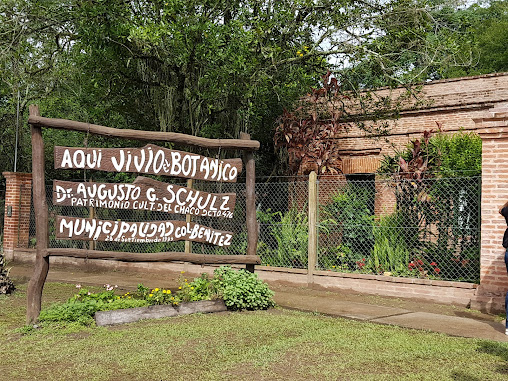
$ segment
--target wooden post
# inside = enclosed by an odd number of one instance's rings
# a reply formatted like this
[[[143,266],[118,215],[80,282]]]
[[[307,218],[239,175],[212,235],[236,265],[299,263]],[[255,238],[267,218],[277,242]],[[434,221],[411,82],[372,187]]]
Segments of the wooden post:
[[[184,252],[188,254],[192,253],[192,242],[190,241],[185,241],[185,247]],[[193,180],[191,179],[187,179],[187,186],[188,188],[192,188],[193,184]],[[192,219],[190,214],[186,214],[186,222],[189,223],[190,223]]]
[[[96,208],[94,207],[89,207],[89,218],[94,219],[96,218]],[[91,240],[90,242],[89,240],[89,250],[96,250],[96,242],[95,240]],[[87,181],[92,182],[92,180],[91,178]]]
[[[247,244],[247,255],[256,255],[258,239],[258,230],[256,214],[255,193],[255,162],[253,152],[245,150],[244,153],[244,162],[246,173],[246,221],[248,241]],[[240,140],[250,140],[250,135],[242,132],[240,135]],[[250,272],[254,272],[255,264],[246,264],[246,270]]]
[[[317,173],[313,171],[309,174],[308,193],[308,241],[308,282],[309,284],[313,283],[313,274],[315,270],[317,259],[317,241],[318,237],[317,230],[317,206],[318,202],[317,181]]]
[[[49,257],[46,255],[49,241],[48,220],[48,211],[46,199],[45,182],[45,168],[44,145],[41,127],[31,125],[32,154],[33,194],[36,228],[36,259],[33,274],[28,286],[27,293],[27,324],[32,324],[36,322],[40,313],[43,287],[49,270]],[[29,109],[31,117],[35,117],[40,116],[38,106],[34,105],[30,105]]]

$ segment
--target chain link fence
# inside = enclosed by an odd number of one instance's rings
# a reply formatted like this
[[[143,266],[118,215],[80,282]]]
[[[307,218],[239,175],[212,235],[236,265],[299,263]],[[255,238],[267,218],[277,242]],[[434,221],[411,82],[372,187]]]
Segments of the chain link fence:
[[[307,242],[308,230],[306,213],[307,191],[307,179],[293,182],[257,182],[256,187],[256,201],[258,216],[259,237],[258,254],[262,257],[262,265],[305,268],[307,263]],[[184,252],[185,241],[148,243],[101,241],[63,240],[55,238],[55,220],[58,215],[73,217],[88,218],[92,217],[105,220],[140,221],[185,220],[186,215],[144,210],[114,209],[53,205],[53,184],[46,184],[50,236],[48,245],[52,248],[70,248],[143,253],[150,253],[171,251]],[[222,183],[193,180],[192,189],[213,193],[236,193],[236,201],[233,218],[223,218],[199,216],[192,216],[191,221],[214,229],[233,232],[232,244],[226,248],[198,242],[191,242],[191,252],[199,254],[244,255],[247,248],[246,209],[246,192],[244,178],[236,183]],[[32,203],[30,223],[30,247],[35,247],[35,220]],[[186,186],[184,182],[174,182],[175,185]],[[298,240],[294,241],[294,232],[298,232]],[[289,215],[288,210],[292,211]]]
[[[403,180],[378,179],[373,175],[348,175],[318,180],[318,234],[317,269],[323,270],[475,282],[479,282],[480,234],[480,205],[481,177],[471,177],[440,179],[427,179],[419,182]],[[292,268],[308,268],[308,177],[295,178],[279,178],[269,181],[258,179],[256,185],[256,199],[259,234],[258,252],[263,265]],[[50,226],[50,247],[67,247],[130,252],[143,252],[184,251],[184,241],[151,243],[113,242],[95,242],[55,239],[54,222],[57,215],[84,217],[94,216],[99,219],[133,221],[185,220],[185,215],[151,211],[57,206],[52,203],[52,185],[47,185],[47,192]],[[192,188],[212,193],[235,193],[237,197],[233,218],[224,218],[192,216],[192,221],[216,229],[234,232],[234,237],[230,247],[222,247],[192,242],[192,252],[206,254],[246,254],[247,234],[245,220],[245,184],[241,180],[237,183],[222,183],[194,181]],[[33,214],[30,220],[30,238],[35,235]],[[36,242],[30,239],[31,246]]]
[[[480,256],[480,211],[481,177],[473,177],[415,180],[376,180],[374,175],[352,175],[331,179],[324,179],[319,182],[319,231],[318,268],[326,270],[436,279],[475,282],[479,282]]]

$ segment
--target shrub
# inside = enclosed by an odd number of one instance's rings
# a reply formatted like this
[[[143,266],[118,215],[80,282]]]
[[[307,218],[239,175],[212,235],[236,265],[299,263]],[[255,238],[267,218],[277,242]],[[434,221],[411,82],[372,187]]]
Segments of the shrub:
[[[266,309],[275,305],[273,298],[273,291],[270,290],[267,284],[258,278],[256,274],[243,270],[236,271],[225,265],[214,271],[214,277],[212,284],[218,295],[223,298],[228,309],[233,310],[249,310]]]
[[[121,296],[115,296],[108,291],[99,293],[90,293],[85,289],[81,289],[78,294],[70,298],[67,302],[54,304],[48,308],[41,311],[39,318],[40,322],[77,322],[84,325],[88,325],[92,324],[94,315],[97,311],[101,311],[121,309],[147,306],[148,302],[144,300],[120,297]]]

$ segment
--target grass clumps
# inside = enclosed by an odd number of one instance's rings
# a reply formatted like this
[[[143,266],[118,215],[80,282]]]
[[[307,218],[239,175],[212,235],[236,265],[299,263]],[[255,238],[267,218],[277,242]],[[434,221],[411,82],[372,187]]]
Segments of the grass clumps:
[[[80,290],[77,294],[70,298],[64,303],[55,303],[48,308],[41,311],[39,318],[39,322],[76,322],[85,325],[89,325],[93,323],[93,318],[96,312],[101,311],[140,307],[150,305],[146,300],[133,298],[129,293],[120,296],[115,294],[114,287],[108,284],[105,291],[93,293],[79,285],[75,286]]]

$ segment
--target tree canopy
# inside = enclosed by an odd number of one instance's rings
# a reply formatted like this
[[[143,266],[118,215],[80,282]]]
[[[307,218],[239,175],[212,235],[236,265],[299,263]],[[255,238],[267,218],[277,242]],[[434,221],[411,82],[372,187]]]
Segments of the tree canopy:
[[[260,173],[269,173],[273,165],[273,131],[275,118],[313,87],[320,87],[322,76],[330,67],[345,88],[355,89],[460,74],[506,70],[506,30],[507,16],[504,1],[462,8],[445,0],[285,0],[279,1],[221,0],[4,0],[0,5],[0,120],[3,128],[0,155],[3,171],[13,169],[18,104],[21,120],[25,120],[29,102],[39,103],[43,116],[67,118],[122,128],[173,131],[208,137],[237,137],[240,131],[248,132],[262,142]],[[19,139],[18,171],[30,171],[30,143],[26,127],[22,124]],[[83,145],[83,136],[51,131],[46,137],[56,144]],[[109,144],[96,138],[93,144]],[[448,65],[454,59],[458,66]]]

